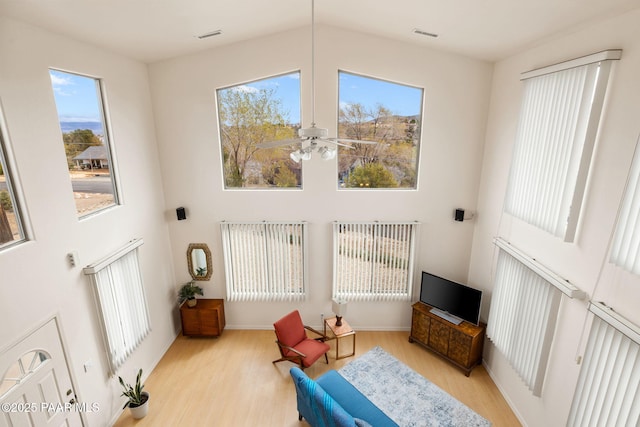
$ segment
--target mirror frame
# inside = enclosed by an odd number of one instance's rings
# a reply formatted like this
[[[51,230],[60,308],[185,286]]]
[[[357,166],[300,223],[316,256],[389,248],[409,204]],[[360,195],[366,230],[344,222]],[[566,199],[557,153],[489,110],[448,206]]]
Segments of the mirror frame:
[[[193,280],[198,281],[207,281],[211,279],[212,273],[212,262],[211,253],[206,243],[191,243],[188,247],[187,252],[188,270]],[[207,274],[203,276],[199,276],[194,272],[193,268],[192,253],[196,249],[200,249],[204,251],[206,258],[207,270]]]

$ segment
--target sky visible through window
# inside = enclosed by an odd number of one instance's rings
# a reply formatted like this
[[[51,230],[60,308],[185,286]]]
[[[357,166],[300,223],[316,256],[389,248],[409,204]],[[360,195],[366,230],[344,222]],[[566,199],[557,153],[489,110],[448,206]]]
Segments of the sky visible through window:
[[[420,115],[422,103],[422,91],[410,86],[392,83],[381,80],[343,72],[339,74],[341,99],[351,102],[359,102],[368,107],[374,107],[378,104],[383,104],[395,114],[406,116]],[[289,115],[289,123],[294,124],[300,124],[300,85],[298,72],[285,75],[257,81],[243,85],[248,88],[256,89],[267,88],[274,88],[277,92],[277,97],[281,99],[286,111]],[[304,117],[304,127],[309,125],[312,117]],[[327,127],[328,125],[317,124],[321,127]]]
[[[117,196],[112,171],[113,163],[110,153],[108,137],[104,123],[102,109],[102,96],[100,80],[90,77],[50,69],[50,75],[62,136],[62,141],[73,190],[77,215],[81,217],[117,204]]]
[[[79,129],[89,129],[98,134],[103,134],[101,114],[99,108],[99,103],[95,80],[91,78],[86,77],[54,70],[50,70],[50,75],[58,112],[59,119],[63,133]]]

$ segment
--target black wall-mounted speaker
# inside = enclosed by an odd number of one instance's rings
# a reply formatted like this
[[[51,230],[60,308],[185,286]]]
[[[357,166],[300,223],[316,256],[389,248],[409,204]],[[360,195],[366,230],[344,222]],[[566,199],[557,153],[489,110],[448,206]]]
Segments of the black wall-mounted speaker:
[[[464,221],[464,213],[465,213],[464,209],[456,209],[455,211],[455,215],[454,217],[455,221],[460,221],[460,222]]]
[[[184,207],[180,207],[176,209],[177,219],[180,220],[185,220],[186,218],[186,212]]]

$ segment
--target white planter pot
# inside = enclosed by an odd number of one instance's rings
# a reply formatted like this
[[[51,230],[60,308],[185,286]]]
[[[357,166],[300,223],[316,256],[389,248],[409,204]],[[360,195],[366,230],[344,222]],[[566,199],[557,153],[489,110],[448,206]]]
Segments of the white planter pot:
[[[145,392],[142,392],[143,397],[145,394],[147,398],[146,400],[142,405],[135,407],[128,406],[134,419],[139,419],[144,417],[148,414],[149,398],[150,398],[149,393]]]

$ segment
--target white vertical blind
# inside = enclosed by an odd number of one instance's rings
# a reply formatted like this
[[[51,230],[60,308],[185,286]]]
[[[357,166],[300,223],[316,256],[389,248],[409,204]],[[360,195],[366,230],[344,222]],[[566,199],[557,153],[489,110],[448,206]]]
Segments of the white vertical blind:
[[[114,373],[150,332],[150,320],[138,258],[138,248],[143,242],[139,239],[131,242],[113,254],[98,262],[88,266],[83,270],[85,274],[90,276],[95,288],[96,301],[101,315],[104,336],[108,351],[111,371]]]
[[[617,315],[601,303],[591,303],[590,310],[595,314],[579,377],[567,425],[578,427],[618,426],[635,427],[640,425],[640,332],[637,326],[628,327],[629,321],[620,322]]]
[[[531,73],[526,76],[520,119],[513,155],[505,208],[508,213],[567,241],[573,241],[583,198],[609,75],[611,60],[605,60],[591,63],[586,59],[580,62],[586,65],[566,64],[570,68],[552,67],[554,71]],[[619,59],[619,50],[617,54],[606,59]],[[596,61],[603,55],[594,55]]]
[[[245,222],[225,222],[221,223],[226,280],[227,298],[231,301],[266,301],[270,300],[295,301],[304,299],[307,279],[306,240],[306,222],[268,222],[257,223]]]
[[[615,231],[611,254],[610,261],[626,270],[635,274],[640,274],[640,151],[638,148],[639,138],[627,182],[625,193],[620,210]]]
[[[561,295],[560,291],[506,252],[500,249],[497,264],[487,330],[487,335],[497,348],[509,361],[512,366],[535,396],[541,396],[544,377],[555,326]]]
[[[333,226],[334,250],[334,274],[333,297],[348,300],[406,300],[411,299],[415,264],[416,239],[418,222],[391,223],[385,222],[335,222]]]

